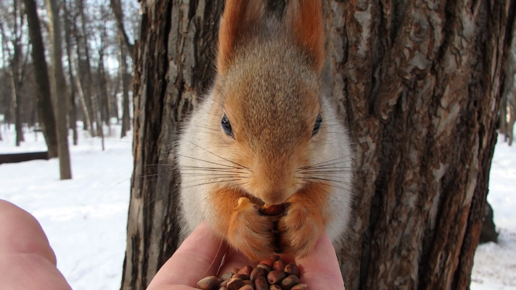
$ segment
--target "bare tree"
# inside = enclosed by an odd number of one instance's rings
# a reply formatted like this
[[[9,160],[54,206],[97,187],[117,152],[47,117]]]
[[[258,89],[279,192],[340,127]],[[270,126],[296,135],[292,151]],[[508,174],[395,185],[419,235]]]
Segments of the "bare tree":
[[[45,57],[45,48],[42,37],[41,32],[39,17],[37,13],[37,7],[34,0],[24,0],[25,10],[29,28],[29,33],[32,45],[32,59],[34,67],[35,79],[38,88],[36,93],[37,101],[37,109],[39,121],[48,149],[48,153],[50,158],[58,157],[57,135],[54,112],[51,96],[50,81],[48,74],[48,69]]]
[[[121,138],[125,137],[127,133],[131,127],[130,117],[129,98],[129,86],[131,77],[128,72],[127,55],[126,51],[126,47],[121,43],[121,39],[119,38],[120,45],[119,46],[119,58],[120,68],[119,66],[121,80],[122,84],[122,119],[121,134]]]
[[[128,52],[129,52],[130,57],[134,60],[134,46],[130,41],[125,29],[124,24],[124,16],[121,3],[121,0],[110,0],[110,6],[115,18],[119,35]]]
[[[505,135],[505,140],[512,146],[513,137],[513,127],[516,120],[516,22],[513,26],[513,35],[510,52],[508,58],[506,72],[505,74],[506,80],[500,102],[500,119],[499,132]]]
[[[101,117],[98,121],[102,124],[101,120],[107,125],[109,134],[111,133],[111,129],[110,120],[112,112],[111,106],[110,79],[109,73],[106,73],[105,60],[106,55],[109,45],[109,37],[107,31],[107,25],[110,15],[105,7],[102,3],[100,6],[100,16],[98,30],[98,39],[99,37],[98,52],[97,77],[98,82],[97,91],[97,100],[99,111]],[[100,134],[102,139],[103,149],[104,147],[104,134],[101,126]]]
[[[506,61],[516,9],[515,0],[443,1],[429,3],[422,1],[347,1],[325,0],[327,44],[332,81],[328,91],[355,140],[356,156],[353,166],[356,170],[353,222],[349,231],[349,248],[339,254],[346,289],[468,289],[473,258],[478,241],[487,193],[488,176],[496,138],[497,107],[503,85],[503,65]],[[135,111],[134,146],[135,167],[132,179],[126,251],[122,289],[144,289],[157,271],[178,246],[177,201],[179,179],[172,167],[175,157],[173,145],[177,139],[179,126],[213,79],[213,53],[223,1],[169,1],[142,1],[142,27],[136,61],[134,88]]]
[[[7,57],[7,63],[9,63],[11,84],[12,106],[11,115],[14,115],[15,121],[16,138],[15,142],[16,146],[20,146],[20,142],[24,141],[21,117],[21,89],[22,89],[26,72],[26,66],[24,61],[23,44],[22,44],[24,32],[23,31],[25,24],[25,14],[22,8],[22,4],[20,0],[12,0],[12,11],[11,15],[3,15],[3,23],[0,23],[0,31],[2,38],[3,51]],[[7,32],[4,23],[9,24],[9,32]]]
[[[75,91],[73,67],[73,56],[72,37],[73,17],[70,12],[70,7],[68,7],[68,1],[64,0],[63,4],[64,12],[64,21],[66,49],[67,58],[68,66],[68,75],[70,82],[70,105],[69,124],[69,128],[72,129],[73,140],[73,144],[76,145],[78,144],[77,121],[77,109],[76,104]]]
[[[86,14],[85,9],[84,0],[76,0],[77,7],[76,8],[80,17],[80,29],[74,29],[76,41],[77,59],[79,78],[79,84],[89,116],[90,124],[85,124],[85,129],[89,127],[92,136],[96,136],[98,131],[97,108],[94,107],[94,102],[93,98],[95,98],[92,85],[93,85],[93,81],[88,40],[89,36],[88,31]],[[92,125],[95,120],[97,131]]]
[[[60,169],[60,176],[61,180],[70,179],[72,178],[69,149],[68,145],[67,122],[67,101],[66,84],[63,71],[62,58],[62,47],[60,21],[58,6],[55,0],[46,0],[47,11],[50,21],[50,25],[49,25],[52,44],[51,54],[52,56],[52,76],[53,90],[56,107],[57,133],[58,141],[58,146]]]

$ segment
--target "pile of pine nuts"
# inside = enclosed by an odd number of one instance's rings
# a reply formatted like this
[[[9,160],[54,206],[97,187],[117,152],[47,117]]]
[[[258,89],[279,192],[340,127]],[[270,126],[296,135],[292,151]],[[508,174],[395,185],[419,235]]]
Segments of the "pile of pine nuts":
[[[220,277],[212,276],[206,277],[200,280],[197,284],[197,289],[208,290],[308,290],[307,284],[300,283],[299,277],[299,273],[297,265],[292,263],[288,263],[280,259],[280,256],[274,255],[275,256],[263,260],[255,267],[247,265],[239,269],[237,268],[230,272],[224,274]]]

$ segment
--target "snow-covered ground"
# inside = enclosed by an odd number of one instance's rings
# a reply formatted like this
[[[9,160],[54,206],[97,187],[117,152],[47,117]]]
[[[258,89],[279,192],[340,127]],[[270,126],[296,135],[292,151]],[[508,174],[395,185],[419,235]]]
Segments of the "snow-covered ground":
[[[472,290],[484,290],[493,289],[516,290],[516,146],[510,147],[499,138],[495,151],[490,174],[488,201],[493,206],[495,223],[500,234],[498,244],[490,243],[479,246],[476,251],[473,271],[472,276]]]
[[[39,220],[57,256],[58,267],[74,290],[113,290],[120,289],[121,274],[125,250],[127,214],[130,194],[130,178],[133,167],[131,148],[132,136],[128,136],[123,139],[119,139],[119,127],[114,127],[113,136],[105,139],[106,150],[102,152],[100,139],[89,138],[87,132],[81,131],[78,146],[70,146],[73,179],[68,181],[60,181],[58,160],[24,162],[17,164],[0,164],[0,199],[4,199],[18,205],[32,214]],[[2,130],[3,141],[0,141],[0,153],[35,151],[46,151],[46,146],[40,132],[36,142],[34,133],[26,134],[25,141],[19,149],[14,146],[14,135],[12,131],[6,132]]]
[[[99,138],[90,138],[87,133],[81,132],[78,146],[70,146],[73,178],[69,181],[59,181],[58,160],[28,162],[17,164],[0,164],[0,198],[14,203],[33,214],[41,223],[57,256],[58,266],[74,290],[119,290],[125,247],[127,210],[129,199],[130,178],[132,171],[131,136],[119,140],[119,127],[114,126],[112,136],[106,138],[106,151],[101,151],[101,144]],[[482,245],[477,250],[472,278],[472,290],[484,290],[493,289],[516,290],[516,147],[509,148],[506,143],[499,142],[496,148],[490,179],[490,192],[488,198],[494,210],[496,224],[500,232],[499,243]],[[0,143],[0,153],[47,150],[40,132],[36,142],[34,133],[27,133],[21,147],[14,147],[14,134],[12,129],[7,131],[1,127],[3,139]]]

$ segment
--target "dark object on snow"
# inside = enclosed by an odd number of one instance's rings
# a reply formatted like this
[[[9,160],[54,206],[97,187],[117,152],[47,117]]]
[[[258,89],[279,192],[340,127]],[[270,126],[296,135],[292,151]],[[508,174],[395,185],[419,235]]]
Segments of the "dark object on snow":
[[[32,152],[26,153],[4,154],[0,154],[0,164],[7,163],[16,163],[29,161],[36,160],[47,160],[49,159],[48,155],[48,151],[43,151],[45,152]]]
[[[479,242],[480,244],[490,242],[497,242],[498,234],[496,231],[496,227],[493,220],[493,212],[492,208],[488,202],[486,202],[483,219],[481,232]]]

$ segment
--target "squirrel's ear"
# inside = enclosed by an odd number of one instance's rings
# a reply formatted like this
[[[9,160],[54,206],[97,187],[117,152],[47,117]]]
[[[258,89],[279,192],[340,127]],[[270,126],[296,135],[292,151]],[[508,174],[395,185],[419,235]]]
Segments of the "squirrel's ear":
[[[286,14],[287,20],[294,37],[294,41],[299,45],[312,57],[314,68],[319,71],[321,71],[325,60],[324,35],[322,5],[322,0],[291,0]]]
[[[218,57],[217,66],[219,72],[224,73],[227,69],[234,55],[236,47],[248,41],[250,36],[255,35],[259,26],[260,19],[263,15],[264,5],[263,0],[226,0],[225,7],[220,26],[219,35]]]

